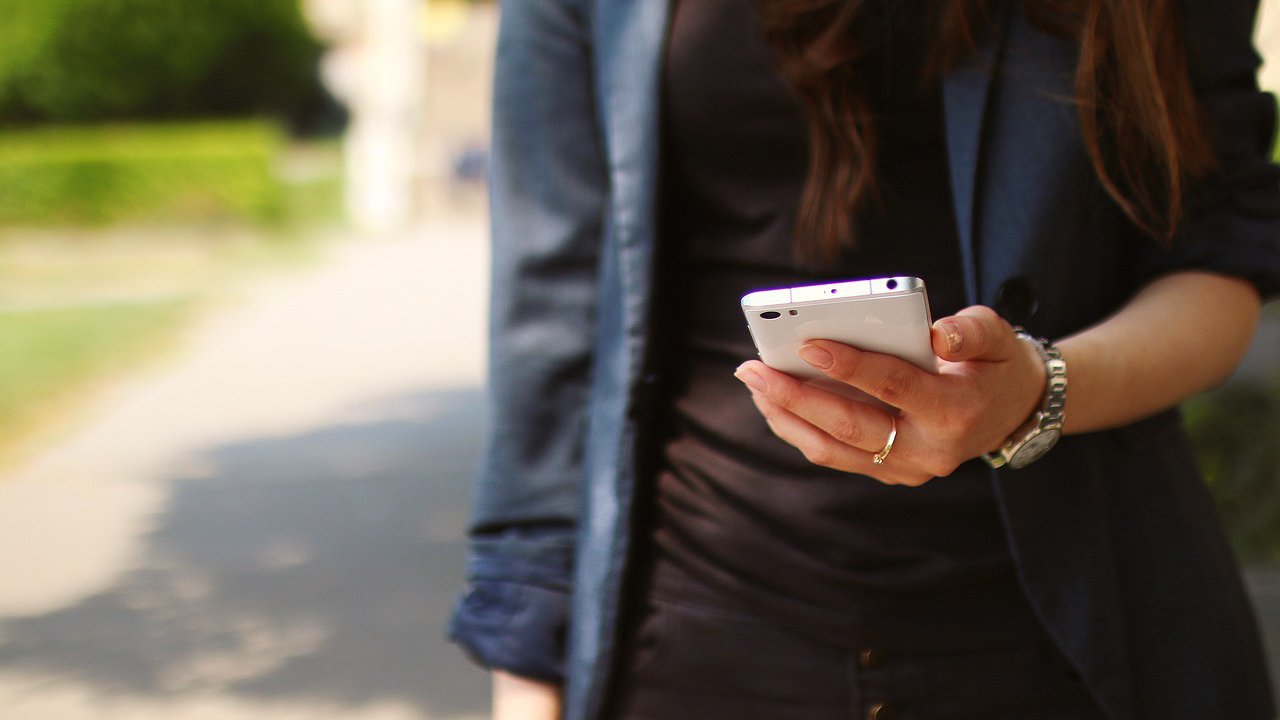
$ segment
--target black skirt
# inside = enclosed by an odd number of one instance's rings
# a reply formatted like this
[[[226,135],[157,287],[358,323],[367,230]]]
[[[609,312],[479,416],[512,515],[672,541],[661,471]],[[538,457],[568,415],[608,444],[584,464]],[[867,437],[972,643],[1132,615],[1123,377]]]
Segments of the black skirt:
[[[651,569],[642,594],[622,634],[623,651],[612,682],[607,717],[613,720],[1057,720],[1104,720],[1104,716],[1067,660],[1037,626],[1024,633],[998,632],[985,643],[972,627],[936,630],[930,642],[915,632],[896,640],[893,632],[804,625],[752,611],[729,598],[718,598],[709,588],[670,563],[660,563]]]

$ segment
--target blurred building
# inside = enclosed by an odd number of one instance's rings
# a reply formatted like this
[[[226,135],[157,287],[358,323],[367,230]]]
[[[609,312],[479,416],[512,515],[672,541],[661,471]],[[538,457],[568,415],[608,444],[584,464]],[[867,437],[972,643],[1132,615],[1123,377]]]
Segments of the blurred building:
[[[1264,64],[1260,76],[1261,84],[1273,92],[1280,93],[1280,0],[1263,0],[1258,22],[1256,38],[1264,59]]]
[[[332,49],[324,61],[323,76],[331,91],[347,105],[352,115],[344,145],[346,157],[346,205],[350,219],[360,228],[372,231],[388,231],[406,225],[412,217],[414,180],[417,173],[418,122],[424,91],[425,59],[415,20],[421,9],[420,0],[304,0],[305,8],[317,31],[331,43]]]
[[[357,227],[377,233],[399,229],[451,197],[457,201],[458,185],[482,178],[488,121],[488,90],[496,22],[496,7],[489,3],[472,3],[459,0],[302,0],[314,28],[332,47],[322,67],[326,84],[348,107],[352,116],[344,146],[346,157],[346,204],[349,217]]]

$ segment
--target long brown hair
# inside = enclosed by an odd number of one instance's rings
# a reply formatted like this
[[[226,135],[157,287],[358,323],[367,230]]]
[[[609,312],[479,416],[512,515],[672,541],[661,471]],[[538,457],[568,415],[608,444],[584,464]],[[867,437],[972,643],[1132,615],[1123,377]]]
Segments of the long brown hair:
[[[1188,183],[1211,168],[1214,161],[1191,85],[1176,0],[1023,0],[1030,17],[1042,28],[1077,41],[1080,50],[1073,89],[1084,143],[1100,183],[1126,216],[1143,232],[1167,244],[1183,216]],[[868,5],[880,0],[759,0],[764,30],[793,88],[808,108],[810,127],[810,166],[797,217],[797,250],[810,261],[832,260],[841,246],[855,242],[851,213],[876,195],[876,130],[871,106],[858,84],[859,61],[865,56],[867,44],[859,35],[859,23]],[[928,67],[934,72],[944,71],[975,51],[985,34],[993,31],[992,0],[918,0],[941,3],[935,16],[937,41]]]

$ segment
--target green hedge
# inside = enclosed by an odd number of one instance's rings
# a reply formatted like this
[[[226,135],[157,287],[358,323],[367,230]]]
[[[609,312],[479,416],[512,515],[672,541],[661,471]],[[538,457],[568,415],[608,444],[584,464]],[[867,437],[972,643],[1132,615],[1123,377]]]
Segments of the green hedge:
[[[230,218],[267,222],[278,220],[282,211],[282,192],[273,168],[285,142],[283,133],[271,124],[259,121],[45,129],[0,133],[0,225],[91,224],[159,220],[202,221]]]
[[[1197,396],[1184,404],[1183,409],[1196,454],[1233,545],[1244,560],[1252,562],[1280,562],[1280,384],[1238,380],[1213,391]]]

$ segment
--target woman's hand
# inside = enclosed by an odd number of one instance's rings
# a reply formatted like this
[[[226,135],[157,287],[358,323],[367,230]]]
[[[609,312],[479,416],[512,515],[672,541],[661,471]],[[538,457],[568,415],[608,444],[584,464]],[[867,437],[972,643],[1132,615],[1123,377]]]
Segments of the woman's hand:
[[[801,347],[801,357],[826,374],[898,409],[896,439],[883,464],[875,464],[872,457],[884,448],[895,423],[891,411],[853,400],[793,378],[754,360],[743,364],[734,374],[750,388],[755,403],[775,434],[801,451],[812,463],[844,471],[868,475],[886,483],[918,486],[935,477],[948,475],[963,462],[996,448],[1029,418],[1043,400],[1046,373],[1037,349],[1016,337],[1011,327],[990,308],[976,305],[935,323],[931,334],[935,354],[942,360],[937,376],[895,356],[863,351],[832,341],[814,340]]]
[[[500,671],[493,671],[493,720],[558,720],[561,708],[560,689],[557,685],[529,679]]]

